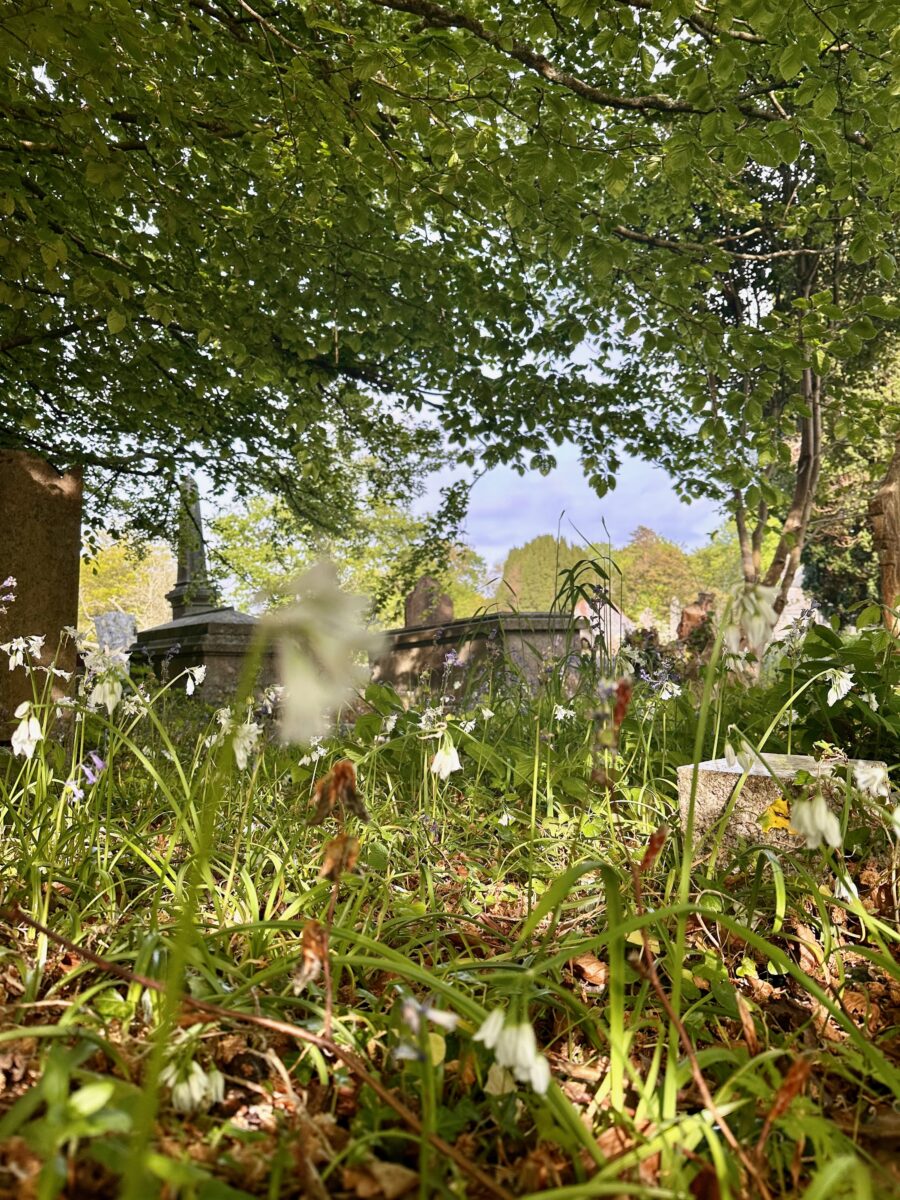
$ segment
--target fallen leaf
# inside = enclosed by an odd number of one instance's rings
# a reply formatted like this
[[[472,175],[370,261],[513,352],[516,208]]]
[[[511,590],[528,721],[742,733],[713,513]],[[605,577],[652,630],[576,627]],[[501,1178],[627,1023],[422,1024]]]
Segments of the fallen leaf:
[[[605,987],[608,981],[609,971],[608,965],[593,954],[588,952],[569,960],[571,968],[578,974],[590,985],[599,988]]]
[[[343,872],[352,870],[357,860],[360,848],[360,844],[358,839],[347,834],[342,834],[327,843],[324,852],[324,859],[322,867],[319,873],[319,878],[329,878],[337,882]]]
[[[302,955],[300,965],[292,978],[292,987],[295,994],[299,994],[308,984],[316,979],[321,972],[327,952],[327,937],[325,929],[317,920],[312,919],[307,921],[302,930],[301,941]]]
[[[386,1200],[396,1200],[418,1184],[418,1174],[399,1164],[384,1163],[370,1158],[365,1164],[346,1168],[342,1171],[342,1181],[344,1188],[351,1190],[362,1200],[382,1197]]]

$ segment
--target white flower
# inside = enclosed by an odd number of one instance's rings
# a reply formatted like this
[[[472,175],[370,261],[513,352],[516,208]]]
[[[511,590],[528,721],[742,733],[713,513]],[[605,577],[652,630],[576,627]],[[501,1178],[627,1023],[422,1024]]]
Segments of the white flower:
[[[14,716],[21,721],[12,734],[11,743],[14,756],[22,755],[27,759],[31,759],[38,742],[44,737],[39,719],[31,711],[31,703],[25,700],[16,708]]]
[[[724,745],[724,756],[730,768],[739,764],[744,773],[749,773],[755,761],[755,756],[753,750],[745,739],[741,738],[739,742],[739,748],[736,752],[731,741],[727,739]]]
[[[248,759],[256,744],[261,732],[261,727],[253,721],[247,720],[237,728],[234,734],[233,749],[238,768],[242,770],[246,768]]]
[[[444,743],[435,754],[432,760],[430,768],[431,772],[444,781],[454,772],[462,769],[458,753],[451,739],[447,738]]]
[[[844,698],[852,688],[854,678],[852,672],[844,671],[835,669],[825,672],[825,677],[832,683],[827,695],[827,704],[832,707],[837,701]]]
[[[879,708],[879,703],[876,696],[871,692],[867,692],[863,694],[862,698],[873,711],[877,712]]]
[[[460,722],[460,728],[463,733],[469,734],[475,729],[476,721],[474,718]]]
[[[193,695],[195,688],[201,684],[205,678],[207,669],[205,665],[186,668],[186,694],[189,696]]]
[[[160,1073],[160,1082],[170,1087],[173,1107],[176,1111],[188,1113],[198,1111],[220,1102],[224,1097],[225,1078],[214,1066],[208,1073],[195,1060],[185,1068],[173,1062],[166,1064]]]
[[[858,889],[848,875],[844,877],[836,877],[833,889],[834,898],[846,902],[851,902],[858,899]]]
[[[740,654],[742,637],[746,640],[747,646],[759,658],[770,637],[778,618],[773,605],[778,591],[777,587],[767,587],[757,583],[744,585],[732,601],[731,622],[724,631],[724,640],[728,650],[735,655]]]
[[[503,826],[508,826],[514,822],[514,816],[508,812],[504,812],[498,819],[498,825]]]
[[[790,815],[791,825],[796,833],[804,837],[806,848],[815,849],[823,843],[833,848],[839,847],[841,840],[840,823],[836,815],[830,811],[823,796],[820,791],[812,800],[801,801],[794,804]]]
[[[402,1002],[402,1014],[404,1022],[413,1034],[419,1034],[423,1021],[429,1021],[450,1032],[454,1031],[459,1021],[457,1014],[445,1010],[437,1009],[426,1003],[421,1003],[413,997],[407,995]]]
[[[442,706],[436,707],[428,706],[424,711],[419,722],[419,728],[427,732],[433,730],[441,721],[443,717]]]
[[[25,665],[25,657],[26,653],[34,658],[39,657],[46,637],[39,635],[29,635],[16,638],[7,643],[0,645],[0,647],[9,657],[8,667],[10,671]]]
[[[559,722],[564,722],[574,718],[576,715],[575,710],[564,707],[563,705],[558,704],[554,706],[553,719]]]
[[[857,762],[853,768],[853,779],[855,787],[860,791],[874,797],[888,798],[890,794],[890,784],[887,767],[883,763],[873,762]]]
[[[312,567],[291,584],[285,593],[294,601],[289,606],[275,609],[262,617],[261,626],[276,645],[284,689],[280,718],[282,738],[305,745],[313,735],[324,731],[323,713],[330,714],[348,699],[358,675],[357,656],[374,656],[382,647],[382,638],[366,630],[363,617],[367,601],[347,595],[339,586],[336,568],[331,563],[321,562]]]
[[[666,681],[659,690],[658,694],[658,698],[664,701],[675,698],[681,695],[681,687],[677,684],[671,681]]]
[[[487,1048],[495,1051],[496,1065],[509,1071],[520,1083],[527,1083],[539,1094],[545,1094],[550,1081],[549,1063],[538,1050],[534,1031],[529,1022],[507,1024],[502,1009],[495,1009],[483,1023],[474,1036],[474,1040],[482,1042]],[[496,1075],[494,1082],[499,1087],[506,1077]]]
[[[502,1009],[498,1008],[492,1011],[473,1036],[473,1040],[481,1042],[488,1049],[495,1049],[499,1037],[503,1030],[504,1024],[504,1013]]]
[[[116,706],[121,699],[123,690],[120,679],[107,676],[96,683],[90,693],[88,699],[88,705],[95,706],[104,705],[107,709],[110,718]]]
[[[493,711],[486,707],[482,707],[481,712],[483,720],[486,722],[493,718],[495,714]]]
[[[381,731],[385,736],[389,736],[393,731],[396,725],[399,713],[393,712],[384,718],[382,722]]]

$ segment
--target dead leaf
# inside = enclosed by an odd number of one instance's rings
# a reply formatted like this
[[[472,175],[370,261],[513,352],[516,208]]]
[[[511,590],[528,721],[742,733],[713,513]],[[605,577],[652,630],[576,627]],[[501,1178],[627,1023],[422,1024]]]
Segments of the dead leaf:
[[[338,808],[344,818],[348,813],[367,823],[369,816],[357,792],[355,768],[349,760],[344,759],[336,762],[328,773],[317,785],[315,790],[316,810],[310,821],[311,826],[320,824]]]
[[[592,953],[588,952],[569,960],[569,966],[590,985],[599,988],[604,988],[608,982],[609,972],[609,966]]]
[[[360,847],[359,840],[345,833],[330,841],[325,847],[323,864],[319,874],[319,878],[329,878],[337,882],[343,872],[352,870],[358,858]]]
[[[740,992],[735,992],[736,998],[744,1040],[749,1052],[752,1057],[759,1053],[760,1047],[753,1019],[746,1001]]]
[[[327,952],[327,935],[325,929],[317,920],[312,919],[307,921],[302,930],[301,941],[302,956],[299,967],[292,978],[292,987],[295,995],[300,993],[306,986],[320,976]]]
[[[643,874],[650,870],[665,842],[668,834],[668,826],[664,823],[658,827],[649,840],[645,853],[638,868],[639,873]]]
[[[383,1163],[374,1159],[368,1159],[365,1164],[346,1168],[342,1172],[343,1187],[351,1191],[362,1200],[381,1198],[385,1200],[396,1200],[407,1193],[418,1184],[418,1174],[399,1164]]]

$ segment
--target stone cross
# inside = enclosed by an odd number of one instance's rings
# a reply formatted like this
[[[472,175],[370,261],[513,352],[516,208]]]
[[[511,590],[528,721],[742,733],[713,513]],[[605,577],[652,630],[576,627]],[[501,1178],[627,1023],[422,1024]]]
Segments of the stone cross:
[[[183,474],[179,482],[179,488],[181,505],[178,528],[178,556],[176,585],[165,597],[171,604],[174,620],[196,613],[211,611],[216,607],[216,596],[208,578],[201,510],[197,485],[192,477]]]
[[[405,623],[406,627],[425,625],[441,626],[453,620],[454,616],[453,602],[451,598],[441,592],[440,583],[428,575],[421,577],[405,601]]]

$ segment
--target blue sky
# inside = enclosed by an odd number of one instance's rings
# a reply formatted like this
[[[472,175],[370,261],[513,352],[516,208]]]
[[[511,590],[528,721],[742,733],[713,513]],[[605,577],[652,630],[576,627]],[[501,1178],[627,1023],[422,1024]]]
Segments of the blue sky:
[[[642,524],[689,549],[705,543],[709,534],[723,522],[716,504],[704,499],[685,504],[677,497],[665,472],[640,460],[625,456],[618,472],[616,489],[601,500],[587,485],[575,446],[565,445],[555,451],[559,466],[546,478],[533,471],[521,477],[508,468],[495,468],[476,482],[472,491],[465,538],[485,559],[489,568],[501,564],[509,549],[541,534],[559,532],[572,543],[581,541],[575,527],[588,539],[605,542],[602,522],[604,518],[614,546],[625,544],[636,527]],[[434,480],[417,508],[431,511],[439,504],[438,488],[453,476],[444,472]]]

